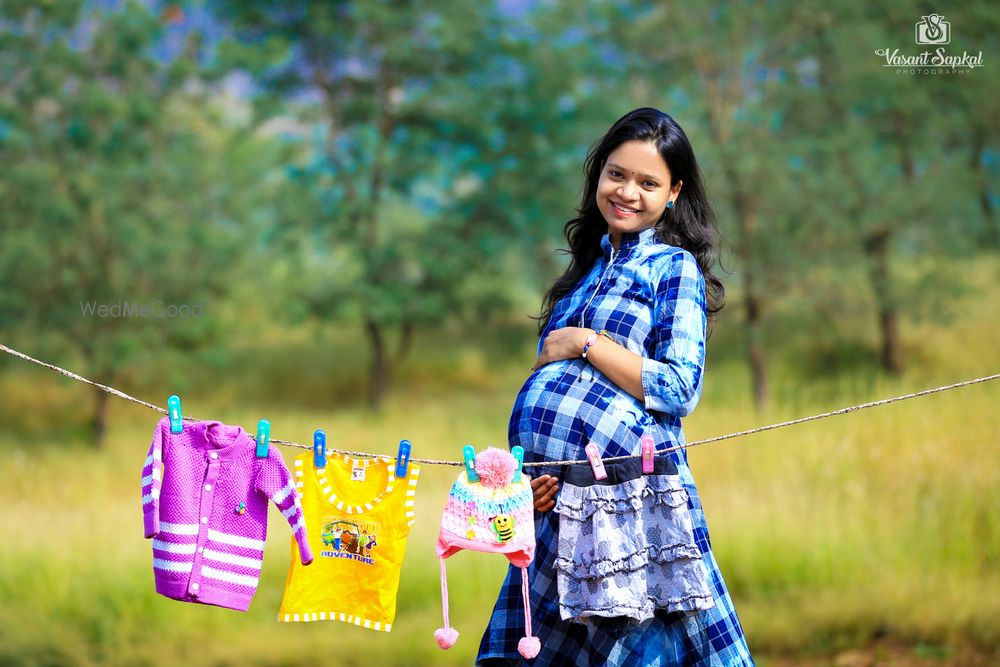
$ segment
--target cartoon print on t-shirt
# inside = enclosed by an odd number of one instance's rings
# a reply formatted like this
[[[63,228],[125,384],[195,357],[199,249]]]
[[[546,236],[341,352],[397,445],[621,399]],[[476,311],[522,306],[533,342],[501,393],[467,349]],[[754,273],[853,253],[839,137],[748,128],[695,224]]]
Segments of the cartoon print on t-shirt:
[[[355,560],[373,566],[372,550],[377,546],[377,539],[378,525],[370,522],[359,522],[337,517],[329,517],[324,521],[321,537],[325,549],[320,552],[320,557],[331,558],[346,558]]]

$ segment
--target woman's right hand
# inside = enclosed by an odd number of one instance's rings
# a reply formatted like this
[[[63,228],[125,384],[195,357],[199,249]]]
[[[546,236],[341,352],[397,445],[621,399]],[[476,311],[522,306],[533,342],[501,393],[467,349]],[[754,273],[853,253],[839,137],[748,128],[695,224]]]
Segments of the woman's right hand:
[[[554,508],[555,504],[555,495],[559,488],[557,482],[556,478],[549,475],[543,475],[532,479],[530,483],[533,491],[534,505],[535,511],[542,512],[546,512]]]

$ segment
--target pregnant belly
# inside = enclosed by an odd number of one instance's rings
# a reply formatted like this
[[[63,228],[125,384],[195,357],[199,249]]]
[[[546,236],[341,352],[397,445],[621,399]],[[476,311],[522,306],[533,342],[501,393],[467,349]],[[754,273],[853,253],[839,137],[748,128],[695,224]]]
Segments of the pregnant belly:
[[[667,424],[663,424],[664,414],[647,412],[642,403],[612,382],[606,376],[583,359],[570,359],[551,363],[532,373],[521,388],[513,408],[508,432],[510,445],[519,444],[525,448],[527,461],[548,460],[574,460],[583,458],[583,448],[591,441],[596,443],[603,457],[638,453],[640,437],[647,432],[659,443],[674,439]],[[536,468],[534,474],[552,474],[556,471]]]

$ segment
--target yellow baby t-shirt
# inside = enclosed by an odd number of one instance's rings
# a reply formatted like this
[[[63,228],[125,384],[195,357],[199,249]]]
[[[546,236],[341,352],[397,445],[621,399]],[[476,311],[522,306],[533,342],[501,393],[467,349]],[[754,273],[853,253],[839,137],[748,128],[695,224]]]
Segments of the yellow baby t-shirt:
[[[302,566],[297,557],[292,559],[279,612],[279,622],[300,622],[337,620],[380,631],[390,631],[394,620],[399,580],[408,535],[414,520],[414,497],[420,469],[418,464],[409,463],[406,478],[396,478],[393,458],[356,459],[340,455],[327,457],[326,468],[315,468],[310,453],[297,456],[294,462],[294,476],[300,496],[309,539],[316,560],[309,567]]]

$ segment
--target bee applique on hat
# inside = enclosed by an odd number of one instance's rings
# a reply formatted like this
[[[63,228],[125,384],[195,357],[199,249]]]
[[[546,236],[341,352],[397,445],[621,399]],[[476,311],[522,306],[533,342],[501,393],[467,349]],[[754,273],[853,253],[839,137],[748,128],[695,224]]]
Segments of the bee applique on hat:
[[[535,549],[533,498],[529,477],[520,471],[520,462],[509,452],[491,446],[473,457],[472,446],[465,448],[466,471],[461,472],[452,487],[443,514],[436,549],[440,562],[444,627],[434,631],[435,639],[443,650],[455,645],[459,633],[449,625],[447,583],[445,559],[464,549],[505,555],[514,566],[521,569],[526,634],[518,643],[518,652],[527,659],[535,658],[540,650],[540,640],[532,635],[527,567],[533,560]]]

